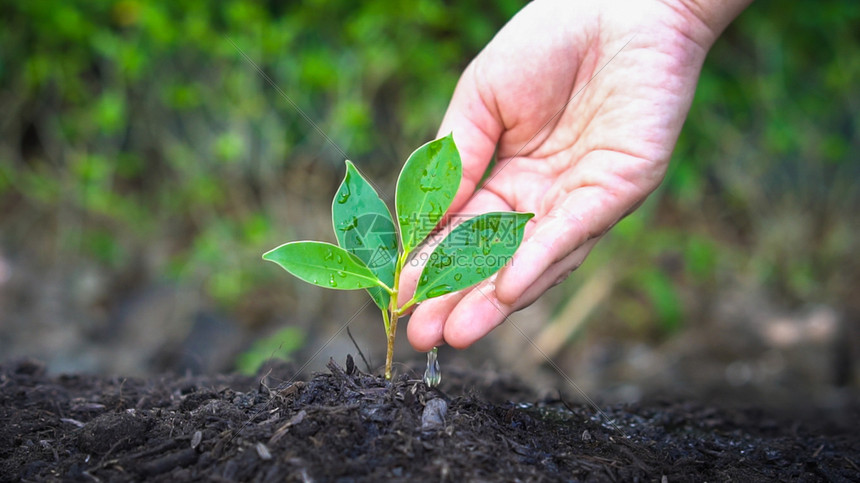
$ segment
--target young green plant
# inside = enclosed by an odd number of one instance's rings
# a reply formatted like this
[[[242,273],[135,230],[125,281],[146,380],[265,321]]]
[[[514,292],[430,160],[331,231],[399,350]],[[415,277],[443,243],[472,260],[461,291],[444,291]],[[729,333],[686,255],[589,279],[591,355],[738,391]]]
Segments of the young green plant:
[[[315,241],[298,241],[286,243],[264,254],[263,259],[274,262],[298,278],[321,287],[343,290],[365,289],[381,311],[387,340],[385,378],[390,379],[397,322],[412,306],[423,301],[467,288],[493,275],[509,260],[522,241],[525,226],[532,214],[509,212],[485,213],[460,223],[425,258],[411,256],[436,228],[451,204],[462,178],[461,159],[451,134],[425,144],[411,154],[399,175],[395,191],[396,224],[383,200],[350,161],[346,160],[346,174],[332,202],[332,220],[338,245]],[[407,263],[424,263],[413,297],[398,307],[400,275]]]

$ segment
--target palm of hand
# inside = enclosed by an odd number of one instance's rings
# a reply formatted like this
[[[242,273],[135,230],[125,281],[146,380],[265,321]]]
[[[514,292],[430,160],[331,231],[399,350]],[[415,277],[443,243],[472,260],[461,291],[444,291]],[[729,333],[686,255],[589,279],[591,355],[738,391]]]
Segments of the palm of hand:
[[[464,179],[450,211],[468,214],[507,210],[536,213],[511,264],[489,280],[469,290],[428,301],[415,310],[407,333],[415,349],[426,350],[443,342],[465,348],[501,323],[509,313],[528,305],[580,265],[599,237],[640,203],[662,180],[671,152],[689,107],[705,49],[680,33],[678,14],[665,7],[644,8],[639,1],[625,7],[616,3],[607,6],[534,3],[515,17],[464,72],[440,129],[442,135],[453,131],[463,159]],[[482,188],[475,190],[495,151],[498,160]],[[407,293],[414,286],[416,273],[406,273],[402,285]],[[581,24],[557,19],[589,19]]]

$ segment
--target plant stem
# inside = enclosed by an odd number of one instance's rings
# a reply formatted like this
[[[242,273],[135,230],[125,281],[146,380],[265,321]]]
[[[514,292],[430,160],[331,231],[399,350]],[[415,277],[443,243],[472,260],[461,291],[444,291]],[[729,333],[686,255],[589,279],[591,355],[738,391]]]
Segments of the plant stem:
[[[384,324],[384,329],[386,334],[386,338],[390,330],[390,322],[389,314],[388,310],[381,310],[382,315]]]
[[[410,300],[406,302],[403,306],[398,309],[397,313],[398,317],[400,316],[408,310],[411,306],[415,304],[415,302],[414,295]]]
[[[385,371],[385,379],[390,380],[392,376],[392,367],[396,330],[398,319],[397,315],[392,314],[388,333],[387,336],[387,347]]]
[[[402,312],[398,307],[398,299],[400,275],[408,254],[404,252],[400,254],[395,264],[394,285],[393,289],[389,291],[390,295],[389,314],[382,315],[386,321],[387,348],[385,370],[385,379],[390,380],[392,376],[392,366],[397,324]]]

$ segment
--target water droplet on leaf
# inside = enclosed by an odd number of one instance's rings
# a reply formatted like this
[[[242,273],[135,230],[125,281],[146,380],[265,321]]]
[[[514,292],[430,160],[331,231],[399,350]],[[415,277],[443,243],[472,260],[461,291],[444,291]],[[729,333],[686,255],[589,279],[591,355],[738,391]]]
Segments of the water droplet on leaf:
[[[420,185],[419,183],[419,189],[424,192],[426,193],[434,191],[437,191],[441,189],[441,186],[437,186],[426,184],[421,183]]]
[[[350,197],[351,193],[348,184],[344,182],[342,189],[339,193],[336,201],[339,204],[343,204],[347,202]],[[346,178],[348,181],[348,173]]]
[[[441,296],[451,292],[453,288],[447,284],[442,284],[436,286],[432,288],[427,291],[427,297],[430,298]]]
[[[356,217],[352,217],[352,219],[348,222],[342,224],[339,228],[340,231],[344,231],[344,232],[352,230],[358,227],[358,220]]]
[[[334,274],[331,274],[330,277],[329,282],[329,286],[333,287],[337,287],[337,282],[335,281]]]

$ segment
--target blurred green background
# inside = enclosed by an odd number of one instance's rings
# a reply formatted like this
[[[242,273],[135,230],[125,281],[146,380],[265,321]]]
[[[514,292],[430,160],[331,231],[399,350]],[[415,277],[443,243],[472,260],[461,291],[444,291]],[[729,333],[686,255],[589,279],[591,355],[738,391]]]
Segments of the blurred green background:
[[[433,137],[461,70],[524,2],[348,1],[191,1],[3,2],[0,9],[0,247],[0,357],[29,355],[47,359],[52,370],[143,374],[166,370],[231,371],[250,349],[289,352],[301,363],[323,346],[336,357],[355,350],[339,330],[364,303],[364,294],[327,291],[305,285],[259,259],[262,251],[299,237],[330,240],[329,201],[343,175],[343,158],[239,52],[238,47],[379,185],[392,187],[400,165],[412,149]],[[802,391],[830,400],[858,385],[860,190],[860,127],[860,3],[847,1],[797,2],[758,1],[733,24],[711,51],[665,184],[637,213],[622,222],[574,275],[517,322],[585,388],[625,400],[690,386],[700,393],[774,386],[790,395]],[[546,370],[541,355],[521,356],[522,335],[503,328],[469,352],[449,355],[533,374]],[[384,352],[381,321],[367,309],[350,326],[360,345],[378,363]],[[252,344],[272,335],[291,339],[286,344]],[[403,344],[396,355],[401,361],[416,356]]]

